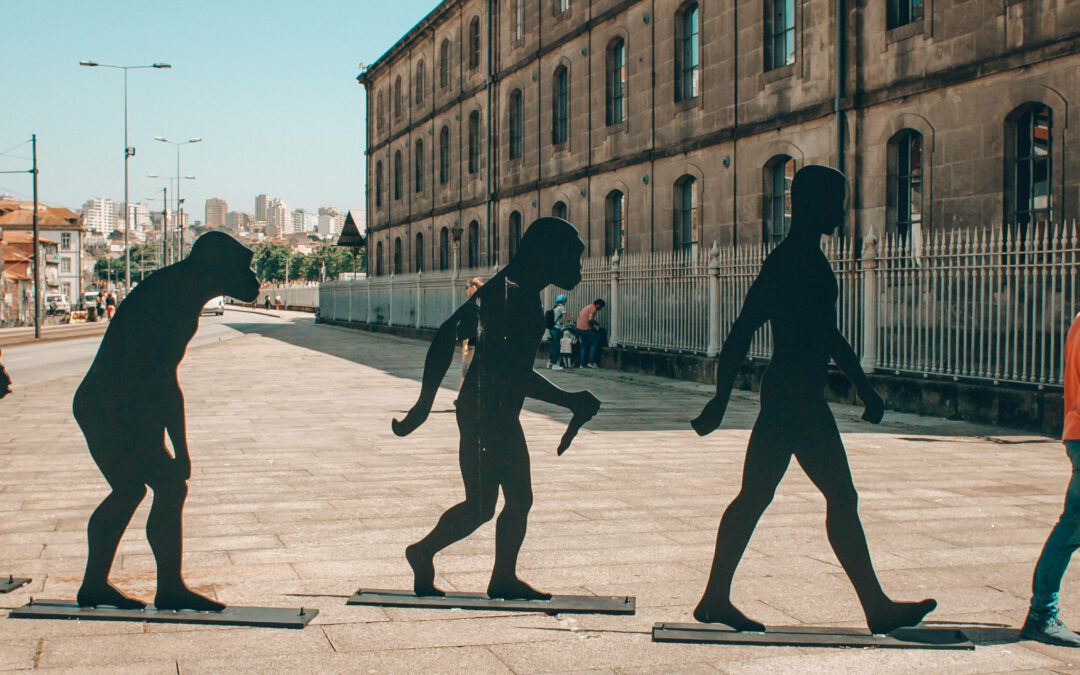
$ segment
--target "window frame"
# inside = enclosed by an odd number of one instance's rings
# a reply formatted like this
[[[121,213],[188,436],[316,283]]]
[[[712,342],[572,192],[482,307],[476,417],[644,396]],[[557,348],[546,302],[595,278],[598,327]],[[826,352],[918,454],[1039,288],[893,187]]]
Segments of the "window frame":
[[[399,120],[402,115],[402,79],[400,75],[395,78],[394,89],[393,115],[395,120]]]
[[[468,264],[469,268],[473,268],[478,267],[480,263],[479,254],[479,224],[477,220],[472,220],[468,226],[468,239],[467,246]]]
[[[449,38],[444,38],[440,44],[440,53],[439,76],[440,89],[445,89],[449,87],[450,83],[450,69],[451,47]]]
[[[891,30],[922,21],[924,17],[926,0],[886,0],[886,29]]]
[[[779,154],[770,158],[764,167],[763,184],[762,242],[768,244],[778,245],[790,232],[791,224],[791,183],[797,168],[795,158],[786,154]]]
[[[479,170],[480,144],[480,117],[478,109],[470,113],[468,121],[468,152],[467,167],[469,175],[475,175]]]
[[[450,181],[450,149],[449,126],[444,124],[440,130],[439,145],[439,185],[448,185]]]
[[[684,174],[674,183],[673,216],[673,250],[680,252],[692,251],[694,247],[700,244],[701,201],[699,195],[698,178],[692,174]]]
[[[440,229],[439,238],[439,270],[444,271],[450,269],[450,261],[449,230],[445,225]]]
[[[777,70],[793,65],[797,61],[796,30],[796,0],[767,0],[764,4],[765,13],[764,58],[764,68],[765,72]],[[783,60],[777,59],[777,45],[783,45]],[[783,28],[777,29],[778,18],[783,20]]]
[[[553,145],[558,146],[565,144],[569,137],[569,69],[564,65],[559,65],[554,72],[552,86],[552,120],[551,139]]]
[[[414,149],[414,192],[419,193],[423,191],[424,161],[424,144],[422,139],[416,139]]]
[[[613,126],[624,123],[626,119],[626,90],[627,76],[626,53],[626,41],[622,36],[618,36],[609,43],[606,53],[605,66],[605,118],[606,126]]]
[[[393,171],[393,192],[395,201],[400,201],[403,195],[402,186],[402,157],[401,150],[399,149],[395,151]]]
[[[415,239],[414,259],[415,269],[416,272],[421,273],[424,271],[424,241],[423,232],[417,232]]]
[[[424,91],[426,83],[425,61],[422,59],[418,61],[415,77],[415,86],[416,90],[414,96],[415,106],[422,106],[424,103]]]
[[[508,220],[508,260],[512,261],[517,253],[517,249],[521,239],[522,215],[520,211],[515,210],[510,213]]]
[[[674,97],[676,102],[693,101],[700,98],[702,70],[701,59],[701,5],[697,2],[684,3],[676,14],[675,73]]]
[[[377,160],[375,170],[376,175],[375,180],[375,203],[376,209],[382,208],[383,202],[383,166],[381,160]]]
[[[511,34],[510,38],[511,44],[516,45],[523,42],[525,13],[524,12],[524,0],[511,0],[510,12],[509,17],[511,25]]]
[[[520,160],[523,155],[523,94],[521,89],[516,89],[511,92],[508,107],[508,153],[510,161]]]
[[[1027,227],[1040,223],[1047,224],[1052,222],[1053,215],[1054,167],[1053,163],[1054,149],[1054,110],[1049,106],[1039,102],[1029,102],[1015,109],[1009,116],[1009,152],[1007,165],[1009,172],[1007,187],[1009,191],[1009,211],[1007,220],[1018,232],[1021,237],[1027,236]],[[1036,114],[1045,115],[1046,127],[1045,155],[1040,157],[1036,152]],[[1036,188],[1039,182],[1045,182],[1045,207],[1039,207],[1036,202],[1040,196]],[[1037,168],[1040,164],[1045,165],[1045,179],[1041,181],[1036,180]],[[1027,146],[1026,154],[1022,155],[1020,145],[1023,140]],[[1020,183],[1026,183],[1022,194]],[[1027,199],[1020,199],[1025,192]]]
[[[480,20],[478,16],[474,16],[469,23],[469,32],[468,36],[469,42],[469,56],[468,63],[470,71],[477,71],[480,65],[481,47],[480,24]]]
[[[605,256],[609,258],[617,252],[621,255],[625,252],[626,246],[627,225],[626,218],[626,195],[622,190],[615,188],[608,192],[605,198],[605,211],[604,215],[605,225]]]

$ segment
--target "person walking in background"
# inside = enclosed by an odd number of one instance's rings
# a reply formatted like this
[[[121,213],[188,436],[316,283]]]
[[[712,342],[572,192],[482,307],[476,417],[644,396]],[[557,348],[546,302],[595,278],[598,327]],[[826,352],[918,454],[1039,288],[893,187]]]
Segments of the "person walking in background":
[[[280,294],[275,294],[275,310],[280,310],[281,305],[282,301]]]
[[[116,297],[111,290],[105,297],[105,305],[107,318],[111,320],[115,311],[117,303]]]
[[[478,303],[467,303],[467,308],[458,324],[458,330],[457,339],[461,342],[462,358],[461,377],[459,381],[459,390],[463,383],[474,354],[479,328],[479,310]],[[471,298],[484,283],[482,277],[473,277],[468,281],[465,289],[467,298]]]
[[[600,326],[596,319],[596,313],[606,305],[605,301],[598,298],[592,303],[584,307],[579,314],[576,323],[576,329],[580,344],[580,367],[596,368],[596,356],[602,334],[599,330]]]
[[[1074,320],[1067,334],[1064,352],[1064,422],[1062,440],[1071,464],[1071,476],[1065,496],[1063,511],[1045,543],[1033,573],[1032,594],[1029,610],[1021,631],[1021,637],[1059,646],[1080,647],[1080,636],[1072,631],[1058,618],[1059,606],[1058,596],[1063,576],[1073,554],[1080,546],[1080,314]]]
[[[264,298],[264,307],[266,311],[269,311],[270,307],[270,296],[268,292],[267,294]]]
[[[551,339],[551,346],[547,368],[561,371],[564,367],[559,364],[561,343],[563,332],[562,324],[566,309],[567,296],[559,294],[555,299],[555,306],[545,313],[545,324]]]
[[[99,291],[99,292],[95,300],[95,307],[98,319],[100,320],[105,317],[105,300],[103,291]]]

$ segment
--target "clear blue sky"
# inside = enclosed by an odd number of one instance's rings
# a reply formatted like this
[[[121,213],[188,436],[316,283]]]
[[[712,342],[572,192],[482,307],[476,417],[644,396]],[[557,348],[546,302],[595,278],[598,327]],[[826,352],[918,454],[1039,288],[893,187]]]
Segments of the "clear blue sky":
[[[181,2],[148,2],[141,0],[12,0],[4,3],[3,20],[8,29],[0,46],[3,100],[0,110],[0,154],[37,133],[40,201],[77,210],[89,197],[123,198],[123,71],[78,66],[80,59],[122,65],[170,62],[172,70],[129,70],[129,140],[138,152],[130,161],[130,197],[133,202],[155,195],[150,208],[159,209],[162,180],[147,178],[146,174],[175,175],[176,148],[152,139],[159,135],[174,141],[200,136],[204,142],[181,148],[181,174],[196,175],[196,181],[184,181],[185,210],[201,221],[207,197],[226,198],[230,210],[254,211],[254,196],[263,193],[287,199],[290,208],[364,208],[364,90],[355,80],[358,62],[372,63],[437,4],[437,0],[261,0],[188,0]],[[30,175],[0,175],[0,190],[28,200],[32,192]],[[0,170],[29,169],[29,144],[0,156]]]

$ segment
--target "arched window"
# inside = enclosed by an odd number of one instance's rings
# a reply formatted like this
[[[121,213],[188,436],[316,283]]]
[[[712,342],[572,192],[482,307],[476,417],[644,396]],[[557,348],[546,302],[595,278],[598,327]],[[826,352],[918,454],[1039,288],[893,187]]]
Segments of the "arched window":
[[[424,242],[422,233],[417,233],[415,239],[415,248],[414,252],[415,258],[415,272],[423,272],[424,268]]]
[[[472,268],[479,266],[479,226],[478,221],[474,220],[469,223],[468,230],[468,266]]]
[[[919,231],[922,224],[923,202],[923,136],[913,129],[903,129],[890,140],[887,149],[887,200],[886,227],[888,231],[898,233],[905,242],[911,231]]]
[[[384,260],[383,241],[378,241],[376,248],[376,276],[382,276],[384,273]]]
[[[470,113],[468,123],[468,173],[473,174],[478,173],[479,165],[480,143],[480,119],[479,112],[474,110]]]
[[[393,273],[396,275],[402,273],[402,243],[400,237],[396,237],[394,242],[393,263]]]
[[[616,189],[608,193],[605,202],[605,255],[610,256],[617,252],[624,251],[626,232],[625,205],[625,198],[623,193]]]
[[[375,192],[375,198],[376,208],[381,208],[383,200],[383,166],[381,160],[376,163]]]
[[[683,6],[676,16],[675,82],[675,101],[695,99],[700,93],[700,7],[695,1]]]
[[[795,62],[795,4],[790,0],[765,0],[765,70],[780,68]]]
[[[567,220],[567,206],[565,202],[561,201],[556,201],[552,208],[552,216],[563,219],[563,220]]]
[[[402,114],[402,89],[401,85],[402,83],[400,75],[396,77],[394,85],[394,118],[399,119]]]
[[[1053,118],[1052,111],[1048,106],[1038,103],[1031,103],[1020,107],[1008,117],[1007,138],[1006,217],[1010,223],[1015,224],[1017,234],[1021,237],[1027,236],[1029,224],[1050,222],[1052,215],[1052,203],[1053,167],[1052,162]]]
[[[923,5],[925,0],[887,0],[887,28],[891,29],[923,19]]]
[[[377,95],[376,116],[377,126],[377,130],[382,131],[385,125],[385,104],[383,92],[379,91]]]
[[[417,139],[415,143],[414,152],[414,192],[420,193],[423,189],[424,145],[422,139]]]
[[[674,215],[673,219],[674,233],[674,251],[691,251],[695,244],[700,243],[700,219],[698,190],[695,177],[688,174],[679,178],[674,185]]]
[[[769,160],[764,169],[763,202],[763,242],[779,243],[789,233],[791,224],[791,199],[790,188],[795,172],[795,162],[789,155],[778,155]]]
[[[449,182],[450,148],[449,130],[448,126],[442,126],[440,133],[440,137],[439,144],[440,148],[439,167],[439,182],[444,185]]]
[[[480,34],[480,21],[479,17],[473,17],[469,25],[469,67],[472,71],[478,69],[480,64],[481,41]]]
[[[511,160],[521,158],[522,154],[522,94],[520,89],[516,89],[510,94],[509,109],[509,157]]]
[[[553,80],[552,143],[556,145],[564,143],[568,137],[568,72],[565,66],[560,65],[555,71]]]
[[[508,244],[509,248],[508,255],[509,260],[512,260],[516,254],[518,244],[521,238],[521,214],[517,210],[510,213],[509,222],[509,231]]]
[[[395,152],[394,161],[393,187],[394,197],[395,200],[400,200],[402,196],[402,160],[401,151],[399,150]]]
[[[449,39],[444,39],[441,44],[440,49],[439,77],[440,87],[445,88],[449,86],[450,52],[450,43]]]
[[[606,89],[605,94],[606,124],[610,126],[624,121],[625,117],[624,103],[625,99],[626,73],[626,52],[625,41],[620,37],[615,39],[609,44],[606,56]]]
[[[511,24],[511,42],[514,43],[521,41],[523,36],[524,18],[524,0],[511,0],[510,20]]]
[[[415,104],[419,106],[423,104],[424,98],[424,94],[426,83],[425,68],[425,64],[423,60],[420,60],[417,66],[415,80]]]
[[[450,254],[449,253],[449,235],[447,227],[445,226],[441,228],[439,236],[439,270],[445,270],[449,269]]]

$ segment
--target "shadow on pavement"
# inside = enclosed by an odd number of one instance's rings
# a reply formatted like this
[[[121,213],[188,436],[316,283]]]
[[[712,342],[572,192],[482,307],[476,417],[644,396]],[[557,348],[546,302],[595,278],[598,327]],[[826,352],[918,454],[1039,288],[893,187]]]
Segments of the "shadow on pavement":
[[[584,428],[596,431],[685,431],[692,434],[689,421],[714,392],[712,386],[651,376],[633,375],[607,370],[571,370],[556,372],[540,369],[541,373],[557,385],[572,391],[589,388],[602,402],[601,410]],[[230,327],[245,334],[257,334],[299,347],[313,350],[379,370],[394,376],[420,382],[427,342],[380,333],[316,324],[313,318],[299,316],[286,323],[224,323]],[[887,411],[882,425],[874,425],[858,420],[863,409],[845,406],[834,410],[838,427],[842,434],[902,434],[910,442],[935,442],[935,435],[955,442],[958,437],[972,436],[972,442],[1028,443],[1037,442],[1057,444],[1061,442],[1029,432]],[[737,391],[733,396],[734,404],[724,419],[723,429],[751,430],[758,413],[757,394]],[[529,400],[526,404],[526,410],[566,422],[570,417],[563,409]],[[442,384],[443,389],[456,391],[460,374],[459,363],[456,359]],[[444,391],[431,414],[448,414],[454,412]],[[387,411],[387,422],[407,411],[395,409]],[[634,398],[624,398],[630,381],[634,386]],[[707,442],[688,434],[688,442]]]

